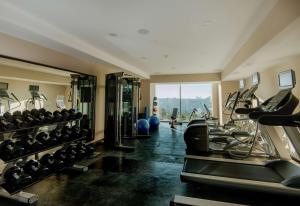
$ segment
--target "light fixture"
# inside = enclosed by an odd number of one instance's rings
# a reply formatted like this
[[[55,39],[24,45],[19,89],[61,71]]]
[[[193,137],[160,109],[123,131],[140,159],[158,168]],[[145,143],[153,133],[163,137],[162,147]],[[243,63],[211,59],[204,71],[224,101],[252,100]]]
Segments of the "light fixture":
[[[150,31],[146,29],[139,29],[137,32],[141,35],[146,35],[150,33]]]
[[[116,33],[109,33],[108,35],[112,37],[117,37],[119,35]]]
[[[201,27],[206,27],[212,24],[213,22],[210,20],[206,20],[201,23]]]

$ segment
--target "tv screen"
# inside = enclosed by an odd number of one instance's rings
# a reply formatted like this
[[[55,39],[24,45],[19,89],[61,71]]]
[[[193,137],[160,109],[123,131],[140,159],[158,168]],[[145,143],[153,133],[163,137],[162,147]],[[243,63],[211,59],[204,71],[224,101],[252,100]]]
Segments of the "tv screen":
[[[291,69],[289,70],[287,70],[279,73],[278,75],[278,79],[279,87],[282,89],[287,89],[294,88],[295,84],[295,74],[293,70]]]
[[[260,82],[260,76],[258,72],[256,72],[256,73],[252,75],[252,85],[258,85]]]
[[[244,81],[243,79],[239,81],[239,85],[240,89],[244,89],[245,87],[245,79]]]
[[[8,90],[8,83],[6,83],[0,82],[0,89],[3,90]]]

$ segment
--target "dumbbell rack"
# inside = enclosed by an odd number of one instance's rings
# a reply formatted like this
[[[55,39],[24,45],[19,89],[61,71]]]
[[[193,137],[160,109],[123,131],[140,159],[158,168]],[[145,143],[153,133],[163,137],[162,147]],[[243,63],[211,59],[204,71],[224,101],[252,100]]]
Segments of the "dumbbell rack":
[[[34,160],[39,160],[39,154],[43,152],[47,151],[64,146],[70,145],[71,143],[82,140],[86,137],[82,137],[61,143],[57,145],[41,149],[41,150],[26,154],[22,156],[6,161],[2,160],[5,166],[1,173],[0,178],[0,196],[6,198],[15,200],[22,203],[32,204],[38,201],[38,196],[35,194],[28,193],[21,191],[26,188],[42,180],[42,179],[33,182],[25,187],[15,191],[9,191],[5,186],[5,181],[3,175],[7,169],[14,165],[18,162],[21,161],[25,162],[29,157],[34,155]],[[17,132],[24,131],[28,131],[32,130],[31,134],[34,139],[42,127],[43,128],[47,127],[47,129],[52,126],[56,128],[58,127],[62,127],[70,123],[72,127],[74,121],[76,125],[82,119],[78,119],[74,120],[71,120],[58,122],[49,124],[37,125],[37,126],[18,129],[0,132],[3,137],[0,141],[3,141],[7,139],[12,139]],[[89,169],[85,166],[83,166],[74,164],[71,168],[67,168],[69,169],[84,172],[85,172]],[[49,174],[48,177],[54,174]],[[42,178],[45,179],[46,177]]]

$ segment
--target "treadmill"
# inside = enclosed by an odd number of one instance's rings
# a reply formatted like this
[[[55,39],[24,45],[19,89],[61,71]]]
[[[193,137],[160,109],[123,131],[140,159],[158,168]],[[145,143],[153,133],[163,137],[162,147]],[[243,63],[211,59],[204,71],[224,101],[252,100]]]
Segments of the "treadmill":
[[[186,156],[182,173],[181,174],[181,180],[187,182],[193,182],[209,184],[219,186],[225,186],[234,188],[238,188],[256,190],[267,192],[272,192],[293,195],[300,195],[300,166],[298,162],[290,158],[290,155],[285,155],[284,158],[263,162],[256,162],[244,160],[238,160],[196,156]],[[293,127],[300,127],[300,112],[293,115],[291,114],[298,104],[298,99],[292,95],[291,90],[295,85],[295,78],[293,70],[279,73],[279,86],[284,89],[282,90],[276,95],[269,99],[253,112],[249,113],[249,118],[256,118],[260,125],[270,127],[274,126]],[[276,134],[274,132],[272,138],[275,138]],[[298,146],[297,150],[300,154],[300,149]],[[298,138],[299,134],[300,130],[298,130]]]

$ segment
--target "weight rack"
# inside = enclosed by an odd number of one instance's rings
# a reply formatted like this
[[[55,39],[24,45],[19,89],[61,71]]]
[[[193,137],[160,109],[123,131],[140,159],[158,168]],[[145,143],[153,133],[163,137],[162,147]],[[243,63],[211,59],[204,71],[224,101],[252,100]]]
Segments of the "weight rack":
[[[41,149],[41,150],[30,153],[24,155],[10,160],[4,161],[2,160],[5,166],[0,175],[0,185],[1,187],[0,192],[0,196],[6,198],[10,199],[15,200],[22,203],[31,204],[38,202],[38,195],[25,192],[23,190],[32,185],[54,174],[54,173],[50,174],[43,178],[33,182],[20,189],[13,191],[9,191],[5,185],[5,181],[3,175],[7,169],[16,164],[17,162],[21,161],[26,162],[30,156],[34,156],[34,160],[39,160],[39,154],[49,150],[58,149],[65,146],[68,146],[75,142],[85,139],[87,137],[83,136],[82,137],[65,142],[49,147]],[[0,132],[1,138],[0,140],[1,142],[8,139],[12,139],[17,132],[24,131],[31,131],[32,137],[35,139],[39,131],[46,131],[43,129],[47,128],[48,133],[53,126],[53,130],[57,128],[61,128],[69,123],[71,127],[74,125],[79,124],[80,119],[71,120],[58,122],[49,124],[37,125],[37,126],[18,129]],[[84,172],[88,171],[88,167],[80,165],[73,164],[72,166],[64,169],[77,171]]]

